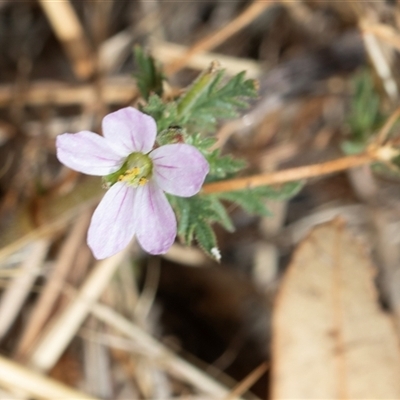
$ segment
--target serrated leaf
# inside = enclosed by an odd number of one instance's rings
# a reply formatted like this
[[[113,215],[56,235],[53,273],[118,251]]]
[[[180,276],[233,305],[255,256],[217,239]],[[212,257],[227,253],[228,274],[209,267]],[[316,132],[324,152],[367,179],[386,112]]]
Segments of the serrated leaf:
[[[212,228],[206,221],[202,220],[198,220],[198,221],[194,228],[194,235],[197,241],[199,246],[211,257],[218,261],[220,260],[219,251],[217,245],[216,237]]]
[[[190,203],[179,197],[167,195],[169,201],[171,205],[174,209],[176,213],[178,222],[177,231],[178,235],[185,244],[190,243],[186,235],[189,229],[190,219],[190,214],[191,210]]]
[[[216,143],[217,139],[213,137],[204,137],[199,133],[194,133],[187,138],[186,143],[194,146],[201,152],[206,155],[210,154],[209,153],[209,148]]]
[[[157,124],[157,131],[162,132],[172,126],[176,125],[177,117],[177,111],[176,104],[173,102],[166,103],[157,95],[154,94],[149,97],[148,102],[145,106],[142,107],[142,111],[154,118]]]
[[[207,160],[209,164],[210,170],[207,178],[207,182],[209,182],[225,178],[234,174],[241,170],[246,166],[246,162],[244,160],[236,159],[229,155],[221,156],[219,149],[218,149],[206,155]]]
[[[265,216],[271,216],[270,212],[267,208],[265,204],[265,199],[260,192],[258,187],[254,189],[248,189],[241,191],[235,191],[223,193],[219,194],[219,197],[237,204],[250,214],[260,215]]]
[[[234,226],[228,214],[224,205],[220,202],[218,198],[213,196],[209,196],[209,197],[211,201],[211,206],[216,214],[218,215],[218,218],[216,222],[219,222],[227,231],[232,232],[235,230]]]
[[[134,51],[134,55],[138,70],[133,74],[137,81],[137,85],[142,96],[147,101],[151,93],[154,93],[160,96],[162,95],[163,91],[162,83],[165,78],[162,72],[160,67],[151,55],[145,53],[140,46],[135,46]]]
[[[249,99],[256,97],[256,84],[254,80],[249,79],[245,80],[245,72],[240,73],[224,83],[223,82],[224,70],[210,69],[199,77],[193,85],[188,91],[178,102],[178,113],[183,125],[187,125],[188,131],[192,132],[199,131],[207,133],[214,130],[218,120],[236,117],[239,109],[247,108]]]
[[[176,213],[178,222],[178,236],[185,245],[190,245],[195,239],[206,253],[217,260],[218,249],[215,235],[212,228],[212,223],[219,223],[229,231],[233,231],[234,227],[229,216],[221,203],[216,196],[211,195],[205,196],[198,195],[188,198],[184,198],[168,195],[169,200]]]
[[[284,200],[292,197],[298,193],[303,186],[302,182],[290,182],[278,187],[267,186],[256,188],[215,194],[220,198],[239,204],[246,212],[253,214],[267,216],[271,215],[270,211],[266,208],[265,200],[269,199],[272,200]]]
[[[290,182],[277,186],[266,186],[258,188],[260,194],[266,199],[274,200],[279,201],[286,200],[291,198],[300,192],[304,185],[303,181],[293,181],[295,182]]]

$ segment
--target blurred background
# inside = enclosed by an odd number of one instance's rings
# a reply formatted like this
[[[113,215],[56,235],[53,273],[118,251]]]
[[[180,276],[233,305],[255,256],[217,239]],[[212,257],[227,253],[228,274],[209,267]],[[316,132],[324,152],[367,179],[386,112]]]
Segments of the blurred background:
[[[259,82],[259,97],[235,121],[222,121],[216,138],[223,151],[247,160],[249,174],[320,163],[364,151],[398,106],[399,91],[400,9],[396,1],[268,1],[64,0],[0,1],[0,399],[54,399],[58,398],[139,399],[400,398],[400,359],[397,324],[400,313],[400,238],[399,177],[397,164],[359,167],[306,181],[301,192],[289,201],[269,201],[271,217],[263,218],[247,214],[234,204],[226,205],[237,229],[233,234],[216,227],[222,256],[221,264],[212,261],[195,246],[188,248],[176,242],[166,256],[150,257],[134,243],[120,255],[101,262],[94,260],[86,244],[86,234],[92,213],[103,192],[100,179],[89,179],[59,164],[55,154],[55,137],[65,132],[101,131],[101,120],[108,112],[141,102],[133,74],[137,67],[133,53],[134,44],[144,47],[164,68],[166,97],[176,96],[216,59],[231,77],[243,70]],[[338,247],[322,250],[347,268],[360,267],[364,275],[336,281],[328,277],[323,286],[317,279],[329,270],[315,248],[301,261],[306,247],[331,234],[344,239]],[[366,355],[348,359],[353,343],[359,343]],[[340,313],[324,295],[332,292],[338,294]],[[327,343],[312,338],[324,323]],[[328,231],[309,231],[322,222]],[[295,351],[284,353],[295,343],[302,344]],[[350,285],[366,281],[362,289]],[[381,389],[370,389],[379,380]],[[391,137],[397,137],[395,121]],[[340,216],[343,225],[331,221]],[[358,320],[357,328],[346,324]],[[377,350],[375,343],[387,345]],[[323,360],[315,354],[327,353]]]

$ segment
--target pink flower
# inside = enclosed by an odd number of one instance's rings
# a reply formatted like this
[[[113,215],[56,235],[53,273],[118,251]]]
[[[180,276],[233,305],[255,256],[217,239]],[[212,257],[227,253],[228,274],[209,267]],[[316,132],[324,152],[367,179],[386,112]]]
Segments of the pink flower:
[[[105,176],[105,180],[112,185],[107,192],[94,212],[88,232],[87,242],[97,259],[103,259],[120,251],[128,245],[134,235],[144,250],[152,254],[161,254],[166,252],[174,242],[177,228],[175,215],[163,191],[177,196],[190,197],[199,192],[209,169],[206,159],[195,147],[185,144],[169,144],[153,149],[157,131],[156,124],[153,118],[131,107],[128,107],[107,115],[102,121],[103,137],[87,130],[74,134],[65,133],[57,137],[56,143],[58,160],[70,168],[89,175]]]

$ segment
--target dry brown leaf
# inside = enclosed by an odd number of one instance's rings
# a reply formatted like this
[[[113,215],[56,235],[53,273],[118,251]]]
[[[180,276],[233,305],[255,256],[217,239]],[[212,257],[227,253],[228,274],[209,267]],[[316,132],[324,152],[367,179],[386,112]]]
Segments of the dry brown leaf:
[[[373,281],[375,272],[370,260],[361,244],[345,230],[343,223],[338,219],[315,228],[297,249],[282,284],[276,303],[273,325],[272,399],[400,399],[400,351],[398,339],[390,316],[384,313],[379,305]]]

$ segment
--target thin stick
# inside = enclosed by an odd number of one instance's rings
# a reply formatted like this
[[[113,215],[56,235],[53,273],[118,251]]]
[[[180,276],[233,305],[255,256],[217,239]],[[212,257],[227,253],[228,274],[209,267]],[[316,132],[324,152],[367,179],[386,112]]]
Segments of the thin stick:
[[[233,20],[217,32],[214,32],[205,38],[194,44],[186,53],[170,64],[165,67],[165,73],[168,75],[172,75],[185,66],[189,59],[198,53],[212,49],[216,47],[225,41],[230,37],[252,22],[256,18],[267,8],[271,6],[274,2],[267,0],[256,0],[238,16]]]
[[[399,117],[400,115],[400,107],[398,107],[391,115],[386,122],[379,132],[376,140],[379,145],[383,145],[386,140],[389,133],[391,129]]]
[[[232,400],[236,398],[244,393],[255,384],[268,369],[269,365],[265,362],[260,365],[249,374],[240,382],[236,386],[224,400]]]
[[[236,179],[221,181],[204,185],[202,189],[202,194],[208,194],[220,192],[226,192],[253,188],[267,185],[284,183],[324,175],[371,163],[374,159],[371,155],[363,154],[344,157],[332,161],[279,171],[271,173],[267,173]]]

